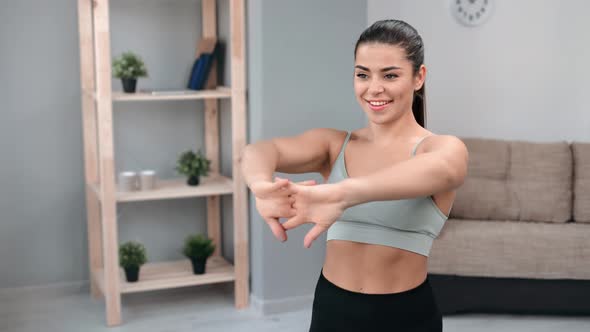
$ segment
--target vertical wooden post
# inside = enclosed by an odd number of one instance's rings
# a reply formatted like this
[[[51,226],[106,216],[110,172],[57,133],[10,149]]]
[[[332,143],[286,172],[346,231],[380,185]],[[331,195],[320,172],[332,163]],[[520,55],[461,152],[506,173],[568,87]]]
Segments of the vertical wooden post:
[[[211,166],[211,175],[214,176],[220,173],[219,138],[219,130],[218,99],[207,99],[204,101],[205,107],[205,135],[206,155],[208,159],[212,161]],[[213,256],[221,256],[221,249],[222,245],[221,230],[220,201],[220,196],[207,196],[207,203],[208,236],[212,238],[216,246]],[[202,0],[202,30],[203,38],[213,37],[217,39],[217,23],[216,0]],[[217,87],[217,66],[215,62],[210,72],[206,87],[208,89]]]
[[[117,224],[116,216],[117,204],[116,200],[114,158],[111,71],[111,58],[109,20],[109,0],[94,0],[94,30],[96,77],[97,90],[96,95],[98,121],[99,151],[100,191],[103,243],[104,277],[104,287],[106,307],[107,326],[119,325],[121,321],[121,302],[119,272]]]
[[[96,109],[94,100],[90,92],[95,90],[94,71],[92,6],[91,0],[78,0],[79,41],[80,45],[80,67],[82,98],[82,115],[83,135],[86,203],[87,215],[87,226],[90,288],[92,296],[98,299],[103,295],[93,276],[103,269],[102,253],[99,203],[98,198],[90,188],[90,184],[98,184],[97,138]]]
[[[231,60],[232,124],[232,169],[234,189],[233,201],[234,223],[234,262],[236,274],[235,291],[235,304],[237,308],[243,308],[248,306],[249,298],[249,267],[248,222],[247,190],[243,176],[240,170],[240,157],[246,144],[246,106],[245,91],[246,87],[245,74],[245,15],[244,0],[230,0]]]

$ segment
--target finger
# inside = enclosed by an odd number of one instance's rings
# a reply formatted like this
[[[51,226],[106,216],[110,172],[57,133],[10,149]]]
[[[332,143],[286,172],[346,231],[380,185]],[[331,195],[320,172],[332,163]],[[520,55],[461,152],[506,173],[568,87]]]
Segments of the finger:
[[[289,204],[284,204],[276,209],[275,213],[273,215],[274,217],[279,218],[290,218],[295,216],[296,214],[296,209],[294,208]]]
[[[327,228],[324,226],[316,224],[306,235],[304,238],[304,247],[306,248],[310,248],[313,241],[315,241]]]
[[[276,177],[275,178],[275,182],[272,182],[268,189],[268,192],[272,192],[280,190],[285,187],[289,184],[289,180]]]
[[[295,193],[294,189],[287,185],[286,187],[281,188],[273,193],[272,194],[272,195],[276,195],[276,197],[282,197],[289,196],[295,194]]]
[[[306,181],[297,182],[298,185],[305,185],[303,186],[315,185],[316,183],[316,181],[314,180],[304,180]]]
[[[286,222],[282,223],[282,227],[287,231],[296,227],[304,223],[304,219],[301,215],[297,215],[287,220]]]
[[[270,228],[274,236],[279,240],[283,242],[287,240],[287,236],[285,231],[282,226],[279,222],[277,218],[264,218],[264,219]]]

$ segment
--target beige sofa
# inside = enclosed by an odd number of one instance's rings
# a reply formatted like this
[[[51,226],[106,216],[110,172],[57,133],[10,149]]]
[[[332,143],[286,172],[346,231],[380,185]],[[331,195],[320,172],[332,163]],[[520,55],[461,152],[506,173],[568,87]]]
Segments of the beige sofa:
[[[463,312],[491,312],[579,314],[590,314],[590,190],[590,143],[568,142],[541,143],[471,138],[462,138],[470,153],[468,177],[459,190],[449,219],[432,247],[429,260],[429,275],[443,314]]]

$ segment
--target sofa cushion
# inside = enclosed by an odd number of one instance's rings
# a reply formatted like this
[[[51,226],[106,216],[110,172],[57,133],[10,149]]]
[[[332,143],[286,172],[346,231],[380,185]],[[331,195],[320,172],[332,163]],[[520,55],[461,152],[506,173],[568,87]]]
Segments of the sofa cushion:
[[[572,205],[572,154],[568,142],[541,143],[474,138],[462,138],[469,151],[469,166],[467,178],[462,186],[457,191],[457,196],[451,214],[451,218],[490,220],[512,220],[558,222],[565,222],[571,219]]]
[[[576,222],[590,222],[590,143],[573,142],[572,146],[574,158],[574,203],[573,214]]]
[[[434,242],[429,255],[428,272],[440,274],[467,276],[554,279],[590,279],[590,265],[587,260],[590,255],[590,225],[582,223],[570,222],[561,224],[542,222],[527,222],[449,219]]]

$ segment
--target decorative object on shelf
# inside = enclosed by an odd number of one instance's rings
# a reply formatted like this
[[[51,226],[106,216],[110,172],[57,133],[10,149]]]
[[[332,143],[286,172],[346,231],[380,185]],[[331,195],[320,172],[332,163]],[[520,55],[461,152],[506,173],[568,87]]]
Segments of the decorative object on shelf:
[[[206,266],[207,259],[212,255],[215,250],[215,246],[212,240],[201,234],[197,234],[195,235],[190,235],[186,237],[183,249],[183,253],[186,257],[190,259],[193,269],[193,274],[204,274]]]
[[[477,26],[482,24],[491,16],[493,8],[493,0],[451,0],[451,6],[450,6],[452,14],[458,22],[466,26],[472,27]]]
[[[113,73],[114,77],[121,78],[124,92],[129,93],[133,93],[136,91],[137,79],[139,77],[145,77],[148,73],[145,65],[142,59],[137,55],[129,51],[123,53],[121,56],[113,60]]]
[[[200,176],[207,176],[210,169],[210,165],[211,161],[207,159],[202,155],[200,150],[195,154],[191,149],[181,154],[179,158],[177,163],[176,170],[181,174],[188,176],[187,184],[193,186],[199,185],[200,180]]]
[[[150,190],[155,188],[156,184],[155,185],[156,179],[156,175],[155,171],[151,170],[142,170],[140,174],[140,189],[143,190]]]
[[[198,56],[193,65],[188,83],[187,88],[193,90],[200,90],[204,88],[209,77],[209,74],[216,58],[216,47],[217,43],[216,38],[203,38],[199,43],[197,51]],[[214,87],[206,87],[209,88],[216,88]]]
[[[124,269],[127,281],[130,282],[137,282],[139,278],[139,273],[141,266],[147,262],[147,257],[145,247],[141,243],[134,241],[129,241],[120,245],[119,250],[119,258],[120,266]]]
[[[138,183],[138,177],[136,173],[137,172],[129,171],[126,171],[119,173],[118,182],[118,187],[119,191],[125,192],[136,191],[138,186],[137,181]]]

